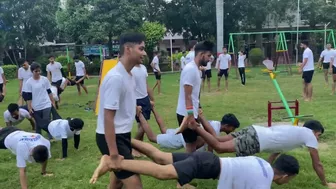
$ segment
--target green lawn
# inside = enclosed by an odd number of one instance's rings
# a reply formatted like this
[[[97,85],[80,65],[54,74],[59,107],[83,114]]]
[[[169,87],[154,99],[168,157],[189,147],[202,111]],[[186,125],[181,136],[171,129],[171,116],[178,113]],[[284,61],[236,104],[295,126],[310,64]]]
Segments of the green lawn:
[[[84,110],[86,103],[95,99],[98,79],[92,79],[86,82],[89,87],[90,94],[77,97],[76,87],[68,87],[62,96],[63,102],[60,113],[64,118],[69,116],[82,118],[85,122],[85,126],[81,138],[80,150],[75,152],[72,140],[69,146],[69,158],[62,162],[58,162],[54,159],[61,157],[61,142],[52,143],[52,158],[49,162],[48,169],[54,173],[53,177],[44,178],[40,174],[40,166],[35,164],[29,164],[27,169],[29,188],[40,189],[100,188],[105,189],[108,182],[108,176],[103,177],[96,185],[89,185],[90,177],[98,163],[100,155],[95,141],[96,118],[93,112],[88,112]],[[244,87],[240,85],[240,81],[235,79],[235,72],[231,70],[229,93],[215,92],[214,87],[211,93],[202,93],[201,100],[205,116],[210,120],[220,120],[225,113],[234,113],[241,122],[241,128],[257,123],[267,122],[267,100],[280,100],[272,83],[267,75],[261,73],[260,68],[254,68],[247,75],[247,85]],[[336,104],[335,100],[336,96],[330,96],[330,88],[325,88],[322,72],[315,73],[313,82],[314,88],[313,102],[303,102],[300,96],[302,87],[300,75],[287,76],[281,73],[277,79],[287,100],[299,99],[301,104],[300,109],[301,114],[313,114],[315,119],[320,120],[324,125],[326,130],[320,141],[320,155],[328,181],[336,181],[336,163],[332,157],[336,157],[335,146],[335,125],[336,121],[335,110]],[[163,95],[156,96],[156,106],[168,127],[177,128],[176,113],[178,90],[179,85],[177,81],[180,74],[167,74],[162,77],[162,86]],[[320,182],[311,165],[311,159],[306,149],[299,149],[288,153],[299,159],[301,167],[299,176],[289,184],[282,186],[273,186],[277,189],[284,188],[296,189],[309,188],[322,189]],[[2,189],[20,188],[18,170],[16,166],[15,156],[8,151],[2,150],[0,154],[0,181]],[[173,189],[176,185],[176,181],[161,181],[142,175],[143,187],[150,189]],[[18,82],[14,80],[8,84],[8,92],[5,101],[0,104],[1,111],[5,111],[6,107],[9,103],[17,101]],[[191,183],[202,189],[216,188],[217,181],[211,180],[195,180]],[[284,121],[280,118],[287,116],[284,110],[273,114],[274,121]],[[31,125],[26,121],[21,124],[20,128],[29,131]],[[149,120],[153,130],[159,132],[153,120]],[[149,76],[150,85],[154,84],[154,76]],[[216,76],[212,80],[212,86],[215,86]],[[268,154],[257,154],[265,158]],[[220,156],[231,156],[234,154],[224,154]],[[5,125],[1,115],[1,125]],[[77,104],[84,105],[80,108]],[[133,132],[137,131],[135,126]]]

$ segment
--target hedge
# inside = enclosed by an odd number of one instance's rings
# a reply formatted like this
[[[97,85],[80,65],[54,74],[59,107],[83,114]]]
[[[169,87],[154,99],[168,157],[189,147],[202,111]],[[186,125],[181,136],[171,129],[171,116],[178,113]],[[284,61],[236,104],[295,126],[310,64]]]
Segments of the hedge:
[[[15,65],[6,65],[2,66],[6,79],[16,79],[17,77],[17,73],[18,67]]]

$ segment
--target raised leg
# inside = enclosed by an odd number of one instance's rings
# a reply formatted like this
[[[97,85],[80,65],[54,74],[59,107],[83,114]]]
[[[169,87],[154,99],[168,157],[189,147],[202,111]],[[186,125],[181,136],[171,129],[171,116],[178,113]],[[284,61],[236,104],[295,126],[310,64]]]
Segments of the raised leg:
[[[155,117],[156,121],[159,126],[160,130],[162,134],[165,134],[167,130],[166,125],[165,125],[163,120],[159,115],[157,111],[156,112],[155,108],[152,108],[152,111]]]

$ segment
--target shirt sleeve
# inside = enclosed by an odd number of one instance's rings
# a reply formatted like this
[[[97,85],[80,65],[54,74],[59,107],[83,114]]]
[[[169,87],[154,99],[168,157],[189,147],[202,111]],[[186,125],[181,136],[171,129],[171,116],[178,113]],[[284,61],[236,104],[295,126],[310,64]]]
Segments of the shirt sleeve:
[[[20,142],[17,146],[16,153],[17,167],[21,168],[25,168],[26,166],[26,159],[29,155],[29,151],[27,145],[23,144],[25,143]]]
[[[23,109],[19,109],[19,110],[21,114],[24,118],[31,119],[31,116],[27,110]]]
[[[3,115],[4,117],[5,122],[10,122],[9,118],[8,120],[8,115],[6,110]]]
[[[114,110],[118,110],[119,108],[120,98],[122,94],[123,87],[122,80],[121,76],[112,76],[112,77],[105,81],[104,86],[105,89],[101,95],[101,98],[107,99],[111,99],[104,102],[104,109]]]
[[[304,135],[305,139],[305,145],[310,148],[318,149],[318,142],[316,138],[312,132],[310,131],[307,132],[309,133],[303,133],[305,132],[301,133]]]
[[[308,51],[304,51],[303,58],[309,58],[309,54]]]
[[[228,54],[228,60],[231,61],[231,55]]]
[[[19,69],[18,72],[18,79],[21,80],[23,79],[21,69]]]
[[[185,85],[187,85],[194,86],[194,82],[198,79],[196,75],[193,70],[187,70],[189,71],[185,74],[184,75],[182,79],[183,80],[182,84]]]
[[[51,87],[49,80],[46,78],[44,78],[44,81],[46,86],[46,90],[50,89]]]
[[[148,74],[146,66],[142,65],[142,69],[146,72],[146,76],[148,77]]]
[[[59,69],[62,69],[63,68],[61,64],[61,63],[58,62],[57,64],[58,64]]]
[[[3,68],[1,66],[0,69],[0,74],[4,74]]]
[[[320,58],[323,58],[325,55],[325,51],[322,51],[321,56],[320,54]]]
[[[46,67],[46,71],[49,72],[50,72],[49,65],[49,63]]]

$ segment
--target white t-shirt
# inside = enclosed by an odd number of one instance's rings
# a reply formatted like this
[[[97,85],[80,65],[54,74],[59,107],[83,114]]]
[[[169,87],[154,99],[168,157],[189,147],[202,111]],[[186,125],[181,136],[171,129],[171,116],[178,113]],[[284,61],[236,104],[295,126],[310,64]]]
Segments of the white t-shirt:
[[[240,157],[230,158],[232,157],[224,158],[220,158],[221,162],[221,171],[218,183],[217,189],[270,189],[271,187],[274,176],[274,172],[272,167],[268,162],[261,158],[253,156],[246,157]]]
[[[51,89],[50,87],[53,97],[54,101],[58,102],[59,101],[58,94],[58,90],[56,86],[51,86]]]
[[[308,58],[308,60],[306,64],[303,68],[303,71],[309,71],[314,70],[314,60],[313,53],[310,48],[306,48],[304,51],[303,56],[303,61],[306,58]]]
[[[189,51],[186,57],[185,58],[185,65],[186,65],[191,62],[194,61],[195,57],[195,51]]]
[[[81,61],[77,61],[79,62],[75,62],[76,74],[76,76],[84,76],[85,75],[84,71],[85,67],[85,64]]]
[[[101,85],[99,93],[100,99],[99,113],[98,115],[96,132],[99,134],[105,134],[104,123],[104,109],[116,110],[114,121],[115,133],[118,134],[127,133],[131,132],[136,113],[135,81],[134,77],[129,74],[121,62],[117,62],[119,63],[107,73]]]
[[[185,146],[185,142],[183,137],[182,134],[177,134],[176,136],[176,132],[180,129],[178,128],[174,129],[167,129],[166,134],[158,134],[157,137],[157,144],[159,144],[161,148],[174,149],[179,149],[184,147]]]
[[[57,140],[67,139],[69,138],[73,138],[74,134],[79,135],[80,133],[80,131],[71,131],[70,128],[68,120],[58,119],[59,120],[55,120],[49,123],[48,128],[48,130],[53,137]]]
[[[25,87],[25,85],[28,79],[32,77],[33,74],[32,73],[30,69],[30,67],[26,70],[22,67],[20,67],[18,71],[18,78],[19,80],[23,80],[22,85],[22,91],[20,92],[24,91]]]
[[[185,57],[183,55],[180,60],[181,65],[181,69],[183,69],[185,66]]]
[[[221,70],[228,69],[229,67],[229,61],[231,61],[231,56],[228,54],[220,54],[218,58],[219,63],[219,67]]]
[[[6,148],[10,150],[12,153],[16,155],[17,165],[17,167],[22,168],[26,167],[26,161],[30,163],[36,162],[35,161],[31,155],[32,150],[37,146],[42,145],[47,147],[49,152],[49,158],[51,158],[50,147],[50,142],[41,135],[40,134],[32,133],[21,131],[15,131],[7,136],[4,141]]]
[[[154,65],[153,71],[156,72],[160,71],[159,63],[159,59],[158,56],[155,56],[152,61],[152,62]]]
[[[246,55],[239,55],[238,62],[238,68],[244,68],[245,67],[245,63]]]
[[[211,70],[211,66],[213,62],[214,58],[212,55],[211,58],[212,61],[210,61],[207,63],[206,70]]]
[[[67,79],[63,77],[62,80],[62,84],[61,82],[60,88],[64,90],[67,80]]]
[[[185,100],[185,96],[184,85],[188,85],[193,87],[191,96],[192,100],[194,115],[195,118],[199,117],[198,116],[199,102],[199,98],[201,83],[201,75],[198,67],[194,61],[188,63],[183,70],[180,77],[180,87],[179,92],[178,103],[176,113],[183,116],[187,116],[187,112]]]
[[[148,96],[147,87],[147,79],[148,75],[146,67],[144,65],[140,64],[140,66],[135,66],[131,71],[132,74],[134,78],[136,84],[135,93],[136,99],[142,99]]]
[[[21,123],[25,118],[30,119],[31,119],[31,116],[27,110],[20,108],[19,109],[19,115],[18,119],[13,118],[8,110],[7,109],[4,113],[4,119],[6,123],[7,123],[11,122],[13,127],[14,126],[15,126]]]
[[[301,127],[288,125],[280,125],[278,126],[267,127],[259,126],[253,126],[256,131],[257,135],[259,139],[260,147],[260,152],[265,152],[278,153],[290,151],[290,150],[304,146],[316,149],[318,148],[318,142],[312,130],[305,127]]]
[[[39,80],[35,80],[32,76],[31,78],[27,80],[26,85],[26,92],[31,93],[32,93],[32,108],[36,111],[37,111],[52,107],[51,106],[51,101],[48,94],[47,90],[51,88],[51,86],[48,79],[46,77],[42,76],[41,75]]]
[[[2,74],[4,74],[3,68],[1,66],[0,69],[0,84],[3,84],[4,82],[2,76]]]
[[[324,59],[323,62],[324,63],[330,63],[331,61],[332,56],[333,58],[333,51],[331,48],[330,50],[326,49],[324,50],[323,50],[320,56],[320,57]]]
[[[62,70],[62,65],[58,62],[54,62],[54,64],[49,63],[46,68],[47,73],[48,72],[51,72],[52,82],[56,82],[62,79],[63,76],[62,75],[61,68]]]

